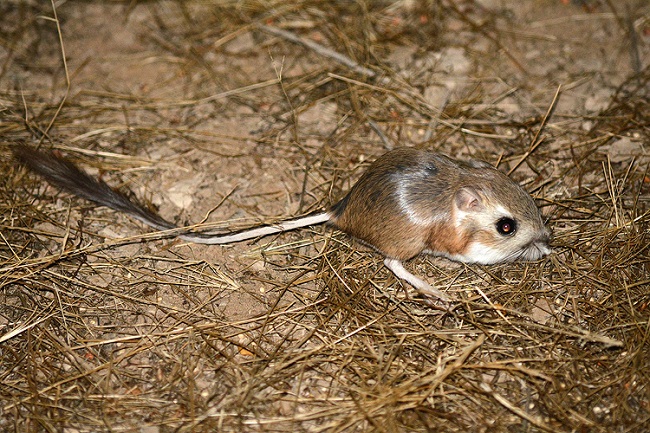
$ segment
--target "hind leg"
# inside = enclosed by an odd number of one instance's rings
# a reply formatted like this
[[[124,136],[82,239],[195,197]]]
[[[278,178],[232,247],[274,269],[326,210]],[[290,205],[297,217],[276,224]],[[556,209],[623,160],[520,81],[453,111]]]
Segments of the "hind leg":
[[[399,278],[406,281],[414,287],[421,293],[427,296],[435,297],[448,303],[450,300],[448,296],[440,291],[432,287],[425,281],[414,275],[404,268],[401,261],[387,257],[384,261],[385,266],[389,269]]]

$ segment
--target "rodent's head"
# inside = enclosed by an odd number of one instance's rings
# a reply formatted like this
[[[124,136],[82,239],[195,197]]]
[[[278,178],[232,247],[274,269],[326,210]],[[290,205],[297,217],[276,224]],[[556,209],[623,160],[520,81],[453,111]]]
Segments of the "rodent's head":
[[[453,258],[468,262],[487,264],[520,260],[536,260],[550,253],[549,241],[550,233],[545,227],[539,210],[530,195],[517,184],[496,170],[488,170],[490,175],[483,185],[462,186],[455,192],[453,219],[456,226],[464,231],[469,241],[463,253]]]

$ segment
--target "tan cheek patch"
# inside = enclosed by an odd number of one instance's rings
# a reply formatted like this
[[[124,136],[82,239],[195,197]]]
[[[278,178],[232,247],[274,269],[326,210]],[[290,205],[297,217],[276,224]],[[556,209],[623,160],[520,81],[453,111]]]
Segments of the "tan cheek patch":
[[[469,232],[460,228],[457,228],[450,224],[435,224],[430,229],[427,243],[427,247],[430,251],[437,252],[442,252],[452,255],[464,254],[469,244],[471,237]]]

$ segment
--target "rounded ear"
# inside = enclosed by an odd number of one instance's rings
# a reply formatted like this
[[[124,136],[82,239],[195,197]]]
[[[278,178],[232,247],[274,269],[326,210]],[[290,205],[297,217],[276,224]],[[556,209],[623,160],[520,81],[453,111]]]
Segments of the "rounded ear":
[[[471,187],[462,187],[456,192],[455,197],[455,203],[458,209],[465,212],[474,212],[482,210],[484,207],[483,200],[479,194],[478,194],[477,190]]]

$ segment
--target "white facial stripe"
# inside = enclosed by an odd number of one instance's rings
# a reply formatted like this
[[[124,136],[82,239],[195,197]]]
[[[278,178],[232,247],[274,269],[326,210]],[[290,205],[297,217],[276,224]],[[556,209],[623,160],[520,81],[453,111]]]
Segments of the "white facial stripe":
[[[446,255],[450,259],[467,263],[477,263],[486,265],[510,261],[518,259],[529,260],[537,260],[549,254],[551,250],[547,245],[538,243],[532,244],[521,250],[517,251],[506,251],[488,246],[478,242],[472,242],[464,254]]]
[[[494,209],[496,209],[496,213],[497,213],[506,217],[512,218],[511,214],[504,208],[500,205],[499,205]]]
[[[510,254],[483,244],[479,242],[472,242],[464,254],[452,255],[449,256],[450,259],[468,263],[491,264],[497,263],[505,260]]]

